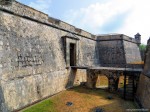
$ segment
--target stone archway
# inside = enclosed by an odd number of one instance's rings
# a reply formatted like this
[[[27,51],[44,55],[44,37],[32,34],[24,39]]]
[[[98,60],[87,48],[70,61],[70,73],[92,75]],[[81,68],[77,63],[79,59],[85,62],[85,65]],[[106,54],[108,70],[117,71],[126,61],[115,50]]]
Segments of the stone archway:
[[[108,78],[104,75],[103,74],[99,74],[98,77],[96,84],[96,88],[100,88],[103,89],[108,88],[109,84],[109,82]]]
[[[96,88],[96,84],[99,74],[101,74],[105,75],[108,79],[108,87],[109,91],[117,91],[118,89],[119,77],[121,73],[121,72],[114,71],[104,70],[93,70],[87,69],[87,84],[86,84],[88,88]]]

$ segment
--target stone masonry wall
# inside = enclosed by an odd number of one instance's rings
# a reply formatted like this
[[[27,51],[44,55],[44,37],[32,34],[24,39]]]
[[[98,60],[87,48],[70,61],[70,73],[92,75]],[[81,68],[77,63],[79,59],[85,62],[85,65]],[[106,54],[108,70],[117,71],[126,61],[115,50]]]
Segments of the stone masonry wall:
[[[137,93],[137,98],[143,107],[150,110],[150,40],[147,46],[147,49],[145,63],[143,74],[141,74],[139,83]]]
[[[62,21],[53,18],[45,14],[30,7],[24,5],[17,2],[15,2],[10,6],[0,6],[0,111],[7,112],[15,110],[31,104],[42,99],[55,94],[61,91],[74,86],[75,85],[79,85],[83,82],[86,82],[86,70],[76,69],[72,69],[69,65],[70,57],[70,47],[69,49],[70,43],[76,44],[76,66],[83,67],[99,66],[116,67],[120,67],[126,63],[124,51],[123,40],[122,35],[111,36],[107,39],[108,41],[96,40],[96,36]],[[64,43],[63,37],[68,37],[68,35],[72,36]],[[112,39],[117,39],[117,41],[111,40]],[[67,44],[67,48],[66,48],[65,44]],[[129,38],[125,39],[128,40]]]
[[[137,95],[136,93],[137,99],[140,101],[138,101],[143,108],[148,109],[150,110],[150,102],[149,104],[150,100],[150,78],[142,74],[141,74],[138,86]]]
[[[0,11],[0,72],[0,108],[2,112],[6,112],[21,108],[32,103],[42,99],[46,97],[57,93],[67,88],[71,87],[75,84],[79,84],[86,81],[86,70],[78,70],[66,69],[66,63],[64,53],[65,49],[62,42],[62,37],[68,34],[69,28],[75,28],[60,21],[60,25],[57,29],[57,23],[55,26],[47,21],[47,16],[42,13],[38,12],[33,9],[20,4],[16,2],[18,9],[13,6],[15,10],[11,8],[4,8],[6,9],[13,12],[13,13],[2,11]],[[95,47],[96,43],[93,39],[93,35],[90,34],[84,31],[80,31],[76,36],[80,39],[79,44],[79,59],[77,62],[77,66],[85,66],[98,65],[93,59],[99,57],[95,53],[96,49]],[[28,18],[14,14],[12,13],[22,14],[26,16],[28,11],[25,10],[30,10],[30,14]],[[44,22],[51,24],[52,26],[30,19],[32,18]],[[21,13],[20,10],[24,10],[24,13]],[[40,14],[37,17],[36,14]],[[42,19],[39,17],[44,17]],[[73,29],[71,30],[75,33]]]
[[[98,44],[100,58],[101,66],[110,67],[108,66],[113,67],[123,67],[125,64],[126,63],[124,55],[124,50],[123,41],[121,40],[111,40],[109,41],[100,41]]]
[[[83,38],[81,38],[80,41],[81,41],[80,44],[80,49],[79,47],[80,51],[80,53],[79,60],[80,58],[79,65],[80,66],[88,66],[86,67],[91,66],[100,66],[99,58],[98,49],[96,45],[97,45],[96,41],[92,41],[89,39],[90,40]]]
[[[149,77],[150,77],[150,39],[149,39],[147,47],[145,56],[146,56],[145,62],[144,73],[142,74],[144,74]]]
[[[113,34],[111,35],[102,35],[98,36],[97,41],[98,39],[97,47],[98,45],[99,53],[99,57],[101,66],[110,67],[130,67],[126,65],[135,64],[141,63],[141,58],[140,51],[138,45],[138,44],[134,38],[129,37],[122,34]]]
[[[139,48],[137,44],[138,43],[133,43],[125,40],[123,41],[124,45],[125,55],[127,65],[128,64],[137,64],[141,62],[142,61]]]

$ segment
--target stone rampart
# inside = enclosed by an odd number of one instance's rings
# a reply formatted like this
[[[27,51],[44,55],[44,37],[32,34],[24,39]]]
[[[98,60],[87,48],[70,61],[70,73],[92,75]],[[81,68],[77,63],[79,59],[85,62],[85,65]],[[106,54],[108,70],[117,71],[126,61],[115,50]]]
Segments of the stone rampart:
[[[139,49],[138,44],[135,39],[122,34],[113,34],[109,35],[98,35],[97,40],[98,41],[97,44],[99,51],[99,55],[101,66],[110,67],[128,67],[128,65],[133,64],[141,63],[141,58]]]
[[[78,59],[76,62],[76,66],[90,66],[96,64],[94,60],[97,57],[95,53],[95,44],[96,46],[95,36],[87,32],[77,28],[62,21],[51,18],[47,15],[43,13],[22,4],[16,2],[11,6],[0,6],[0,68],[0,98],[1,96],[0,104],[0,108],[2,112],[6,112],[11,111],[22,108],[35,102],[47,97],[55,94],[61,91],[79,84],[86,81],[86,70],[78,70],[66,69],[67,65],[65,57],[65,53],[66,49],[64,45],[62,37],[69,35],[73,35],[72,39],[67,43],[69,46],[71,41],[78,47],[79,53],[77,50],[76,57]],[[80,41],[78,42],[73,38],[78,37]]]
[[[86,81],[86,70],[76,69],[72,69],[71,66],[84,67],[99,66],[103,66],[102,61],[108,59],[113,62],[112,64],[114,65],[119,62],[111,59],[116,59],[117,56],[121,64],[125,62],[125,58],[123,52],[123,39],[114,42],[112,36],[109,40],[109,44],[104,44],[106,46],[103,46],[103,42],[100,38],[94,35],[60,20],[48,16],[48,15],[20,3],[15,2],[10,6],[0,6],[0,99],[0,111],[5,112],[13,111],[19,109],[50,96],[55,94],[66,89],[74,86]],[[126,39],[131,41],[135,44],[134,40],[128,38]],[[112,50],[107,49],[107,47],[114,49]],[[113,57],[107,58],[108,55]],[[102,50],[105,53],[101,53]]]
[[[145,64],[143,73],[141,74],[139,82],[137,94],[137,98],[139,102],[142,107],[150,110],[150,102],[149,104],[150,100],[150,41],[148,41],[147,49],[146,54]]]

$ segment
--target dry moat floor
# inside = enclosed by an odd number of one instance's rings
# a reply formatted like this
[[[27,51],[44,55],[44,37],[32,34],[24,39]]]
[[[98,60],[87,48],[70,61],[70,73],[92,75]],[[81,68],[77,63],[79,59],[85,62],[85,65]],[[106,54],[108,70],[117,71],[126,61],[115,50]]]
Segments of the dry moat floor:
[[[75,87],[75,88],[64,91],[48,99],[30,107],[22,111],[23,112],[101,112],[99,111],[95,111],[95,109],[97,109],[101,108],[103,111],[104,112],[125,112],[127,108],[128,109],[135,109],[136,107],[134,103],[130,101],[126,101],[122,99],[117,95],[106,92],[106,90],[98,89],[93,90],[91,89],[87,89],[84,87]],[[110,96],[114,98],[110,100],[106,97]],[[66,106],[67,102],[72,102],[67,104],[72,106]]]

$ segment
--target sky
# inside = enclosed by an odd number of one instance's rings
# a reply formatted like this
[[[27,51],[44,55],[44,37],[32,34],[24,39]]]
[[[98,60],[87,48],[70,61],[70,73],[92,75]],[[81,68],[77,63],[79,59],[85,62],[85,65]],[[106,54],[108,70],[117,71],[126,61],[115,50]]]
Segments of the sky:
[[[56,18],[71,24],[77,27],[85,30],[96,35],[99,34],[104,34],[117,33],[124,34],[133,38],[136,33],[140,33],[141,35],[143,45],[144,44],[146,44],[150,36],[150,0],[16,0],[22,3],[32,7],[47,14],[51,17]]]

